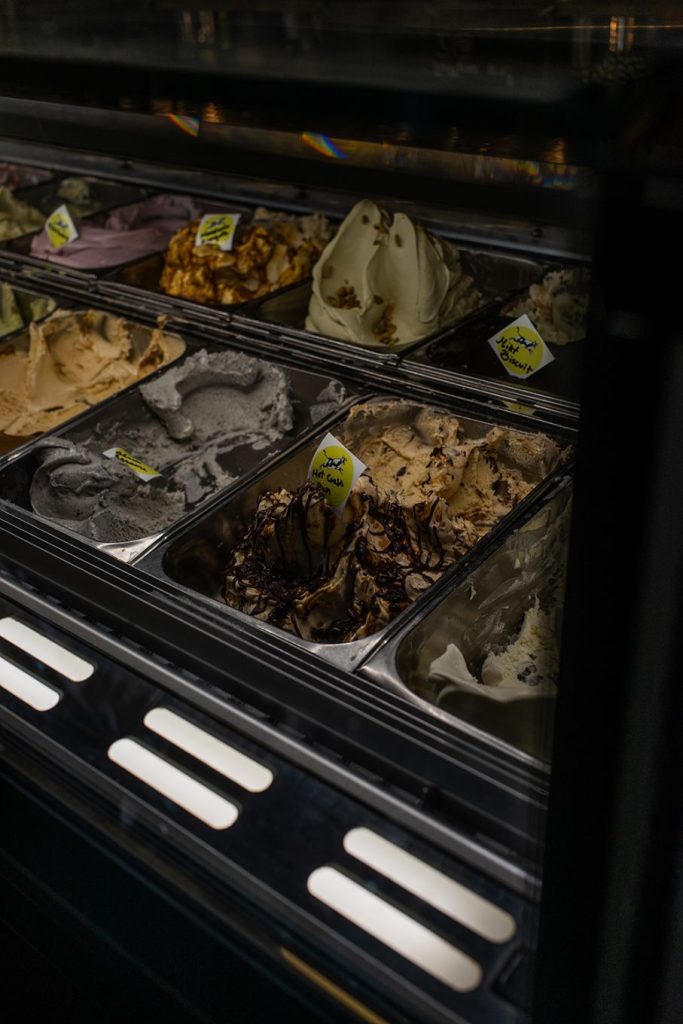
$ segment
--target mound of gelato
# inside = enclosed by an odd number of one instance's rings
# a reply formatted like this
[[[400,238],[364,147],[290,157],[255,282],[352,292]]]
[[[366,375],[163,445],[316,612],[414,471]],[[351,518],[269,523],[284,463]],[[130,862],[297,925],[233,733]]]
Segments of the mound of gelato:
[[[96,187],[98,183],[96,179],[85,177],[72,177],[61,180],[57,192],[58,197],[67,204],[70,212],[75,217],[84,217],[94,213],[101,209],[102,205],[95,193]]]
[[[0,241],[10,240],[43,227],[46,218],[40,211],[14,196],[10,189],[6,187],[0,187]]]
[[[588,270],[581,268],[549,272],[540,283],[531,285],[527,295],[505,308],[505,314],[515,318],[527,314],[545,342],[560,346],[585,339],[590,283],[590,275]]]
[[[301,281],[310,276],[314,264],[330,237],[330,227],[326,218],[319,214],[295,216],[258,207],[251,222],[238,226],[232,250],[224,252],[216,245],[195,245],[198,221],[187,225],[172,240],[167,250],[160,288],[168,294],[200,302],[227,305],[238,304],[261,297],[281,288]]]
[[[542,609],[537,597],[524,613],[518,632],[507,645],[497,650],[488,650],[481,668],[481,681],[470,672],[462,651],[454,644],[449,644],[444,654],[435,660],[430,667],[430,678],[447,680],[452,688],[481,695],[484,687],[486,696],[504,702],[532,697],[553,696],[556,692],[556,681],[559,669],[560,644],[557,616]],[[447,692],[441,689],[440,701]]]
[[[263,494],[244,538],[231,552],[225,572],[224,599],[228,605],[318,643],[347,642],[374,634],[425,591],[543,479],[560,460],[560,448],[549,438],[495,426],[482,438],[466,438],[457,418],[442,410],[402,399],[357,405],[334,433],[368,468],[354,485],[341,517],[330,509],[320,488],[307,481],[296,491],[273,491]]]
[[[431,234],[403,213],[392,214],[368,199],[358,203],[347,216],[333,240],[329,243],[313,271],[313,291],[305,327],[311,331],[370,347],[397,350],[423,338],[460,319],[478,307],[483,300],[472,279],[462,270],[458,249],[449,242]]]
[[[113,267],[162,251],[180,226],[199,214],[192,199],[183,195],[161,194],[117,209],[107,216],[102,226],[75,218],[75,225],[79,234],[77,238],[58,249],[52,247],[46,229],[35,235],[31,244],[31,255],[77,269],[92,270]]]
[[[58,310],[40,324],[30,324],[28,345],[23,347],[21,341],[14,342],[0,353],[0,432],[7,435],[25,437],[49,430],[151,373],[159,367],[179,357],[185,349],[185,343],[176,336],[157,330],[142,329],[121,318],[97,310],[79,311]]]
[[[152,381],[139,386],[140,401],[125,404],[115,420],[99,418],[88,440],[75,444],[65,438],[47,439],[33,449],[40,463],[31,483],[30,497],[33,510],[40,515],[98,541],[126,543],[160,532],[221,488],[226,487],[259,461],[259,451],[265,454],[295,430],[294,401],[287,371],[270,363],[230,350],[210,353],[202,349]],[[160,474],[149,481],[139,476],[125,463],[104,454],[120,448]]]

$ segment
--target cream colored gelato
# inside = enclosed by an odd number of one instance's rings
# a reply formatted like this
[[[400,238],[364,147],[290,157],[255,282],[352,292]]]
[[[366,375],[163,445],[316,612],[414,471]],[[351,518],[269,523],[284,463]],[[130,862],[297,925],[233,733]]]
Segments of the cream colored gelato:
[[[439,690],[439,703],[443,703],[444,697],[451,691],[459,691],[485,697],[504,703],[531,698],[555,696],[557,690],[556,681],[559,669],[560,646],[559,641],[559,615],[542,610],[537,597],[524,613],[519,630],[508,645],[488,652],[481,667],[481,681],[471,673],[468,663],[459,647],[453,643],[448,644],[445,653],[431,663],[429,674],[431,680],[445,680],[449,685]]]
[[[43,227],[46,218],[41,212],[15,197],[7,187],[0,187],[0,241],[6,241],[37,230]]]
[[[482,666],[482,681],[485,686],[501,688],[518,688],[522,686],[533,689],[538,696],[541,692],[555,693],[555,682],[559,668],[559,639],[555,617],[540,608],[538,598],[534,603],[525,612],[519,633],[509,646],[498,653],[489,652]]]
[[[358,203],[347,216],[333,240],[326,247],[313,271],[313,290],[306,322],[307,330],[374,348],[398,350],[460,319],[480,305],[482,299],[472,279],[462,269],[458,250],[453,244],[428,232],[403,213],[392,214],[368,199]]]
[[[545,342],[560,346],[583,340],[585,336],[589,298],[590,276],[588,271],[582,268],[549,272],[540,283],[531,285],[527,296],[505,309],[506,314],[515,317],[527,314]]]
[[[42,323],[30,325],[28,347],[17,341],[0,353],[0,432],[14,436],[34,435],[51,429],[139,380],[182,354],[186,344],[179,338],[158,330],[146,331],[118,317],[97,310],[79,311],[59,310]]]
[[[446,503],[448,520],[458,519],[459,529],[464,530],[471,545],[526,495],[534,484],[556,466],[560,448],[545,434],[527,434],[496,426],[482,438],[466,438],[456,417],[439,408],[406,401],[389,400],[355,406],[337,435],[350,450],[371,469],[370,474],[377,487],[393,495],[399,495],[401,504],[408,507],[438,499]]]

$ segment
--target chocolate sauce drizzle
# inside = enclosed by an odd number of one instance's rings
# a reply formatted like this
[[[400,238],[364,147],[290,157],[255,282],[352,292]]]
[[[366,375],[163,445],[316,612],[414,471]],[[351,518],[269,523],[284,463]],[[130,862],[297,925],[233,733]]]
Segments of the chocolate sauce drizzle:
[[[502,475],[498,452],[480,447],[476,450],[489,466],[494,480],[483,489],[471,480],[475,500],[461,513],[438,493],[414,504],[402,503],[394,492],[377,488],[369,471],[352,491],[341,519],[327,506],[323,491],[309,480],[295,491],[270,491],[263,495],[243,540],[231,551],[224,575],[223,596],[226,604],[318,644],[350,642],[374,634],[432,585],[448,567],[462,557],[533,484],[527,481],[518,489]],[[449,455],[439,444],[431,450],[432,461]],[[419,484],[425,492],[431,491],[431,459],[427,479]],[[495,510],[490,504],[492,492],[499,504]]]

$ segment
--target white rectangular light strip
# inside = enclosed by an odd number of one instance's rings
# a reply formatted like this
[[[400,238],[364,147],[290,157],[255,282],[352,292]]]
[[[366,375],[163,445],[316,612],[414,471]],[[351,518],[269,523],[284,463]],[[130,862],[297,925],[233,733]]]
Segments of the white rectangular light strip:
[[[482,969],[477,962],[418,922],[333,867],[326,866],[313,870],[308,880],[308,890],[315,897],[387,946],[454,990],[464,992],[474,990],[481,983]]]
[[[12,617],[5,617],[0,620],[0,636],[21,649],[49,666],[62,675],[74,682],[84,681],[93,674],[95,668],[91,664]]]
[[[216,738],[168,709],[156,708],[146,714],[144,721],[146,727],[246,790],[253,793],[263,792],[272,784],[274,776],[270,770],[224,742]]]
[[[236,806],[136,741],[126,738],[114,742],[107,752],[111,760],[212,828],[219,830],[228,828],[236,821],[239,812]]]
[[[422,900],[489,941],[495,943],[507,942],[516,932],[516,922],[512,915],[472,891],[371,830],[366,828],[356,828],[347,833],[344,840],[344,847],[347,852]]]
[[[46,711],[51,709],[61,700],[61,695],[55,690],[0,656],[0,686],[26,704],[38,711]]]

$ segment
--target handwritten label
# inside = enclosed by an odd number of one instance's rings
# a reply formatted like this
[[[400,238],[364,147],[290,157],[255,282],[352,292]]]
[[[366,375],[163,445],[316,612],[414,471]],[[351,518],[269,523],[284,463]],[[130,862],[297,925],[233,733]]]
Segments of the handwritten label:
[[[106,458],[115,458],[142,479],[147,482],[153,479],[161,476],[161,474],[126,451],[121,448],[113,448],[102,453]]]
[[[56,249],[59,249],[68,243],[78,238],[78,233],[70,214],[66,204],[62,204],[47,218],[46,225],[46,229],[51,246]]]
[[[352,488],[366,467],[361,461],[329,432],[324,438],[312,458],[308,472],[308,479],[319,486],[325,494],[327,502],[335,513],[341,516]]]
[[[215,245],[224,252],[232,250],[236,229],[242,215],[238,213],[217,213],[204,215],[201,220],[198,227],[195,240],[195,246],[210,245]]]
[[[509,375],[527,379],[555,359],[528,316],[524,314],[490,338],[488,342]]]

